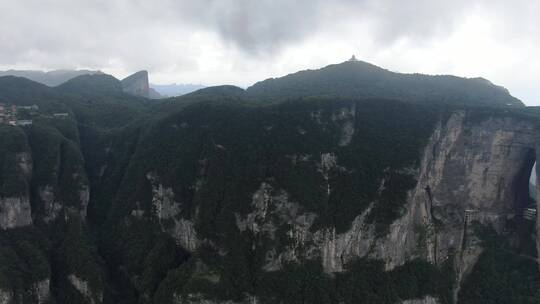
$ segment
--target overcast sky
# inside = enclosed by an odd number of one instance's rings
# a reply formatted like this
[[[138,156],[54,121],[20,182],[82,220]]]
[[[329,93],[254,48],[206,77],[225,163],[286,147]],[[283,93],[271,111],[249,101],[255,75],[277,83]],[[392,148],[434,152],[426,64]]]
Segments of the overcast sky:
[[[207,85],[233,84],[245,87],[257,81],[309,68],[316,68],[346,60],[354,53],[358,58],[394,71],[433,74],[450,74],[469,77],[481,76],[507,88],[528,105],[540,105],[540,90],[537,86],[540,74],[540,1],[464,0],[443,1],[431,0],[304,0],[36,0],[0,0],[0,69],[40,69],[81,68],[98,69],[120,78],[141,69],[149,70],[152,83],[199,83]]]

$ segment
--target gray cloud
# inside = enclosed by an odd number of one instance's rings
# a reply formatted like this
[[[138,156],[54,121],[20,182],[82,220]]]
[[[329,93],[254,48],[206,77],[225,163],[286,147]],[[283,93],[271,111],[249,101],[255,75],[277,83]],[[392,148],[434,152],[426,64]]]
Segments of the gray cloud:
[[[0,68],[31,68],[50,69],[79,67],[104,70],[125,75],[139,69],[147,69],[163,81],[195,81],[248,83],[261,78],[336,61],[356,50],[366,58],[383,62],[388,68],[421,65],[427,72],[440,73],[465,71],[465,75],[476,74],[516,85],[517,91],[532,96],[531,89],[540,66],[536,56],[540,49],[540,23],[535,15],[540,9],[540,3],[523,0],[514,0],[511,7],[504,0],[458,0],[450,1],[418,0],[403,1],[393,0],[183,0],[16,0],[0,0]],[[476,28],[462,28],[473,16],[487,21],[487,30],[479,33],[478,39],[463,41],[459,39],[452,40],[453,35],[464,35]],[[513,66],[485,64],[488,57],[523,67],[524,73],[520,78],[511,77]],[[480,63],[475,70],[470,68],[477,58]],[[485,50],[489,53],[482,57],[478,50]],[[471,53],[461,52],[460,48],[469,48]],[[439,53],[448,49],[442,59]]]
[[[0,51],[0,59],[4,64],[36,56],[57,54],[64,59],[76,61],[86,57],[85,63],[93,64],[105,55],[126,55],[135,48],[148,48],[149,55],[155,55],[152,45],[165,30],[191,31],[202,30],[217,33],[225,43],[239,48],[250,55],[267,55],[277,52],[287,45],[298,43],[322,30],[330,29],[334,24],[350,20],[362,19],[370,22],[382,43],[389,43],[404,35],[423,37],[436,33],[438,29],[452,26],[454,19],[466,5],[466,1],[449,2],[422,0],[408,1],[406,6],[397,5],[398,1],[338,0],[334,1],[312,0],[301,1],[279,0],[211,0],[183,1],[164,0],[146,1],[137,0],[133,1],[119,0],[114,1],[32,0],[20,0],[16,1],[2,0],[0,4],[2,24],[0,28],[0,41],[3,47]],[[57,61],[51,58],[52,64]],[[158,64],[158,59],[152,58]]]

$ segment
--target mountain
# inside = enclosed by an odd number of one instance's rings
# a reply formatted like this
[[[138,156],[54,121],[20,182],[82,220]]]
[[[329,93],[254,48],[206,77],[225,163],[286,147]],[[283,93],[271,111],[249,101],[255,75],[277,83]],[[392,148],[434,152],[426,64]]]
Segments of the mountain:
[[[152,99],[158,99],[165,98],[167,97],[161,94],[156,90],[154,88],[150,87],[149,90],[149,98]]]
[[[149,92],[148,71],[139,71],[127,77],[121,81],[122,86],[124,91],[125,92],[132,95],[144,97],[148,98],[150,93]]]
[[[330,65],[321,69],[302,71],[279,78],[265,80],[257,83],[247,89],[247,93],[258,98],[274,99],[293,98],[312,96],[327,96],[361,98],[386,98],[418,103],[426,103],[439,102],[447,104],[478,105],[484,105],[520,107],[524,106],[520,100],[510,95],[508,91],[502,87],[493,85],[490,81],[480,78],[463,78],[445,75],[436,76],[416,74],[404,74],[392,72],[362,61],[351,60],[338,64]]]
[[[153,89],[163,96],[173,97],[180,96],[186,94],[205,88],[206,87],[202,85],[192,84],[170,84],[166,85],[150,84],[150,88]]]
[[[0,102],[19,105],[40,104],[29,126],[0,125],[0,303],[76,303],[85,304],[118,303],[172,304],[189,303],[226,304],[364,303],[407,304],[540,303],[538,255],[540,223],[524,217],[523,208],[529,205],[529,176],[539,152],[540,108],[495,105],[430,102],[401,99],[316,96],[303,89],[297,98],[288,90],[277,98],[261,97],[234,86],[209,87],[183,96],[156,101],[126,93],[120,81],[109,75],[82,75],[54,88],[19,77],[0,77]]]
[[[52,87],[58,86],[80,76],[97,75],[106,75],[99,71],[85,70],[55,70],[46,72],[42,71],[26,70],[10,70],[6,71],[0,71],[0,77],[5,76],[10,76],[23,77],[36,82]],[[155,99],[163,98],[162,95],[148,85],[148,73],[145,71],[141,71],[127,77],[127,78],[122,81],[124,91],[132,95]],[[169,96],[177,96],[172,94]]]
[[[58,95],[54,90],[44,85],[28,79],[27,78],[11,76],[0,77],[0,101],[5,103],[13,101],[17,103],[35,101],[37,102],[41,99],[49,99],[54,98]]]
[[[245,90],[241,88],[231,85],[223,85],[219,86],[206,87],[187,94],[187,96],[192,97],[198,97],[205,96],[217,98],[241,98],[245,97]]]
[[[22,77],[44,84],[48,86],[53,87],[57,86],[75,77],[83,75],[87,75],[100,74],[100,71],[84,70],[55,70],[46,72],[42,71],[30,70],[9,70],[7,71],[0,71],[0,76],[13,76]]]
[[[60,92],[84,95],[115,95],[122,94],[125,90],[122,83],[113,76],[105,74],[98,74],[94,75],[84,75],[73,78],[57,87]]]

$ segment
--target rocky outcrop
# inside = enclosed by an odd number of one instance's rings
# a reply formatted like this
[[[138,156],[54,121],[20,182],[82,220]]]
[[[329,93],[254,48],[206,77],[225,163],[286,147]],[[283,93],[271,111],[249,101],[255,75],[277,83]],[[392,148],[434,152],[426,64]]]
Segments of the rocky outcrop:
[[[430,296],[426,296],[426,297],[422,299],[418,299],[406,300],[401,303],[403,304],[438,304],[439,302],[437,299]]]
[[[13,298],[14,296],[12,292],[8,291],[7,291],[0,289],[0,304],[10,304],[13,302]]]
[[[39,198],[40,198],[43,204],[44,213],[43,220],[47,223],[55,220],[59,215],[62,209],[62,203],[55,201],[55,198],[53,190],[51,186],[45,186],[38,189]]]
[[[148,71],[140,71],[127,77],[121,81],[123,91],[129,94],[142,97],[149,98],[150,96],[148,76]]]
[[[0,198],[0,229],[8,229],[27,226],[32,224],[31,210],[30,201],[28,195],[22,195],[18,197]]]
[[[90,200],[90,190],[89,185],[85,184],[81,184],[83,185],[80,185],[79,194],[79,203],[80,201],[79,208],[79,212],[82,219],[86,219],[87,212],[89,200]]]
[[[332,122],[338,124],[340,128],[340,137],[338,145],[341,146],[347,146],[352,140],[355,130],[356,103],[351,103],[353,104],[349,107],[342,108],[332,114],[331,119]]]
[[[324,129],[330,124],[334,127],[338,129],[339,137],[338,146],[342,147],[350,144],[352,140],[355,133],[356,111],[356,103],[351,103],[351,105],[346,107],[342,107],[335,110],[330,113],[328,118],[322,111],[315,111],[310,113],[311,120],[312,118],[317,124],[322,125]]]
[[[181,204],[175,201],[175,196],[172,188],[163,186],[155,173],[151,172],[146,175],[147,180],[152,184],[152,204],[154,213],[158,220],[163,230],[171,234],[178,244],[188,251],[193,252],[198,248],[200,241],[198,238],[193,221],[183,218],[181,214]]]
[[[241,302],[227,301],[214,300],[205,298],[203,294],[190,294],[186,296],[182,296],[176,295],[173,300],[173,304],[256,304],[260,303],[257,297],[250,296],[246,296],[246,299]]]
[[[32,224],[31,208],[28,182],[32,176],[32,167],[33,169],[31,154],[27,152],[22,152],[15,155],[15,160],[16,164],[15,169],[22,178],[20,183],[24,183],[24,190],[17,195],[6,197],[0,197],[0,229],[7,229],[27,226]]]
[[[18,167],[26,178],[31,178],[33,170],[33,166],[31,154],[27,152],[22,152],[24,153],[19,153],[16,155],[16,159]]]
[[[88,303],[95,304],[102,303],[103,301],[103,293],[100,291],[93,291],[90,286],[88,282],[80,278],[76,275],[71,273],[68,277],[69,282],[73,285],[74,288],[78,291],[87,299]]]
[[[538,143],[536,125],[530,122],[506,117],[497,118],[475,119],[462,112],[453,114],[445,125],[439,126],[433,135],[424,156],[417,186],[412,197],[412,204],[422,206],[415,217],[416,225],[423,225],[424,230],[432,230],[423,241],[425,245],[428,260],[439,265],[450,258],[454,258],[459,282],[471,270],[481,251],[479,242],[474,241],[474,232],[469,225],[475,221],[493,227],[499,234],[503,232],[506,220],[521,215],[523,204],[518,181],[524,177],[526,182],[534,161]],[[413,244],[408,243],[404,248],[412,248]]]
[[[270,185],[266,183],[262,183],[259,189],[253,194],[252,201],[252,205],[253,211],[245,216],[236,215],[236,224],[240,231],[249,230],[257,236],[265,236],[275,241],[278,227],[286,225],[291,228],[286,233],[287,237],[291,240],[290,244],[285,247],[285,250],[278,251],[277,248],[273,248],[267,252],[264,270],[271,271],[280,269],[283,263],[291,261],[296,261],[301,258],[313,258],[317,252],[308,249],[307,245],[313,238],[309,230],[316,217],[314,213],[305,212],[299,204],[289,201],[287,192],[280,190],[276,190]]]
[[[331,227],[312,232],[311,227],[317,215],[305,211],[299,204],[289,201],[288,193],[263,182],[252,198],[253,211],[245,216],[237,215],[237,225],[240,230],[248,229],[257,234],[263,234],[273,240],[279,226],[290,227],[286,234],[291,240],[280,252],[275,248],[267,252],[266,270],[278,270],[286,261],[295,261],[301,258],[321,258],[326,273],[340,272],[348,262],[361,257],[367,257],[384,260],[387,271],[418,257],[435,264],[440,265],[448,261],[453,263],[457,272],[458,285],[471,269],[482,251],[480,243],[470,224],[475,221],[493,227],[498,233],[503,233],[506,220],[518,216],[523,206],[519,181],[529,173],[538,150],[538,126],[530,121],[507,117],[490,117],[480,118],[465,112],[456,112],[446,120],[439,123],[426,146],[418,169],[409,171],[417,176],[417,184],[409,193],[403,216],[391,224],[388,235],[376,238],[372,226],[364,222],[369,209],[356,217],[348,231],[339,234]],[[319,172],[324,176],[329,168],[339,168],[337,159],[331,154],[322,154]],[[436,299],[429,297],[404,303],[436,303]]]
[[[34,289],[34,293],[38,304],[45,303],[49,300],[50,294],[50,279],[47,278],[34,284],[33,289]]]

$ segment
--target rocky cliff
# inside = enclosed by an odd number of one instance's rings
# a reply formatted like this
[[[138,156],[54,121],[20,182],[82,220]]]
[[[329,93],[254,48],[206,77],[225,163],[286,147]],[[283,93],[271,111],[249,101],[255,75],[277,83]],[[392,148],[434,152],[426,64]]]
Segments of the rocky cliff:
[[[454,259],[460,279],[470,270],[482,248],[465,237],[473,238],[471,223],[475,221],[491,226],[500,233],[504,232],[507,220],[520,217],[527,200],[520,191],[526,191],[519,182],[528,177],[535,160],[538,141],[538,123],[507,117],[478,119],[475,114],[458,111],[452,114],[447,121],[441,121],[434,131],[425,149],[417,175],[417,185],[409,193],[405,214],[393,223],[388,234],[382,238],[376,238],[370,225],[364,221],[369,209],[355,218],[349,230],[339,234],[332,228],[314,231],[309,230],[316,215],[302,210],[288,199],[288,194],[263,183],[259,190],[253,194],[253,204],[255,211],[237,222],[240,230],[250,229],[257,233],[264,231],[271,232],[284,224],[291,228],[288,233],[294,240],[290,248],[280,253],[269,252],[270,259],[266,269],[278,269],[281,261],[295,260],[297,250],[303,250],[305,254],[321,256],[325,271],[330,272],[342,271],[344,264],[354,259],[366,256],[385,260],[387,269],[391,269],[413,258],[422,257],[435,264],[441,264],[450,259]],[[329,165],[336,166],[335,159]]]
[[[262,267],[267,272],[280,271],[290,263],[300,263],[304,260],[319,260],[325,272],[331,274],[347,271],[346,265],[362,258],[383,260],[387,272],[416,259],[425,260],[438,267],[451,263],[456,273],[454,296],[455,300],[463,280],[471,271],[482,252],[480,238],[472,226],[477,223],[490,227],[506,238],[514,240],[516,231],[508,228],[510,222],[523,221],[522,212],[527,203],[528,178],[537,155],[539,122],[524,115],[501,113],[487,115],[479,111],[458,110],[442,117],[435,125],[421,155],[418,166],[399,169],[415,176],[416,185],[407,192],[406,203],[399,217],[392,222],[384,235],[377,234],[375,225],[367,220],[375,205],[381,203],[376,197],[367,208],[353,219],[349,229],[342,231],[331,226],[322,228],[315,224],[320,215],[296,201],[287,190],[265,182],[261,183],[251,196],[251,213],[234,213],[235,224],[240,233],[249,232],[254,239],[269,240],[270,245],[264,248]],[[340,131],[336,146],[347,146],[358,129],[354,109],[346,107],[334,111],[325,122],[316,111],[309,114],[320,126],[331,123]],[[329,177],[336,172],[352,170],[333,153],[323,153],[319,155],[296,155],[289,157],[295,162],[314,160],[325,192],[329,194],[333,191]],[[179,214],[182,204],[174,201],[174,191],[158,183],[155,175],[147,175],[153,186],[153,201],[158,218],[165,219]],[[167,230],[187,249],[194,253],[200,244],[213,244],[197,235],[194,229],[198,224],[196,217],[192,220],[174,220],[174,229]],[[423,299],[409,300],[402,303],[439,303],[436,298],[429,296]],[[389,186],[389,181],[383,177],[378,181],[380,194]],[[176,303],[191,303],[179,299]],[[187,228],[179,223],[190,223]],[[289,240],[282,242],[284,236]]]
[[[540,116],[533,109],[448,107],[380,99],[363,100],[317,97],[261,104],[245,99],[245,91],[232,87],[217,87],[188,96],[181,104],[168,103],[151,108],[143,99],[115,93],[116,98],[122,98],[121,107],[103,110],[102,105],[117,105],[108,90],[71,99],[63,95],[53,95],[71,110],[67,118],[57,118],[45,111],[27,128],[0,125],[0,303],[231,303],[430,303],[467,303],[466,296],[486,297],[483,274],[508,273],[500,293],[524,303],[536,296],[532,291],[538,279],[539,223],[525,218],[522,211],[532,203],[528,198],[528,178],[538,154]],[[495,250],[486,240],[486,234],[495,240]],[[76,94],[78,86],[72,86],[71,94]],[[137,110],[128,111],[138,101]],[[528,287],[514,290],[516,284]],[[104,95],[107,103],[98,103]]]
[[[136,73],[129,76],[125,78],[121,81],[123,91],[129,94],[149,98],[150,96],[150,92],[148,76],[148,71],[140,71]]]
[[[31,126],[24,127],[0,125],[0,132],[2,137],[0,163],[0,227],[2,231],[0,235],[0,259],[3,263],[0,267],[0,303],[50,303],[53,286],[59,289],[57,280],[63,277],[61,273],[55,272],[55,278],[50,275],[59,264],[71,265],[84,255],[86,244],[68,252],[59,253],[60,242],[64,241],[63,225],[74,220],[85,219],[90,196],[90,189],[83,158],[79,146],[77,132],[69,122],[59,119],[50,122],[39,121]],[[37,227],[47,227],[54,232],[47,233]],[[77,274],[85,271],[79,267]]]

